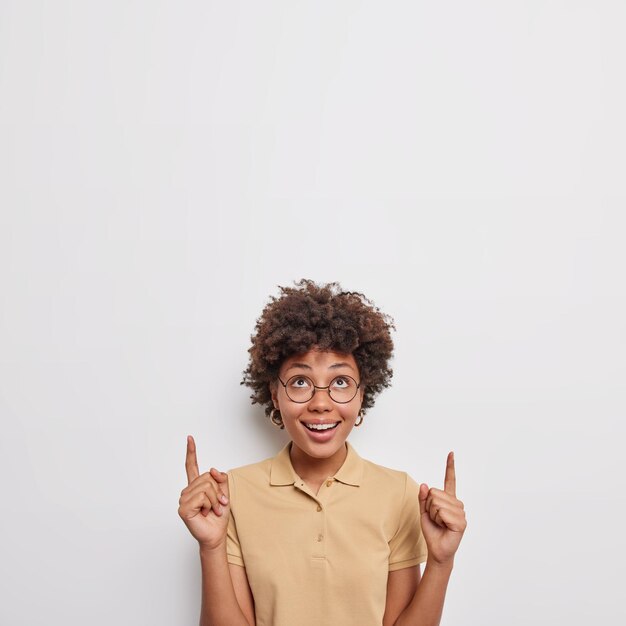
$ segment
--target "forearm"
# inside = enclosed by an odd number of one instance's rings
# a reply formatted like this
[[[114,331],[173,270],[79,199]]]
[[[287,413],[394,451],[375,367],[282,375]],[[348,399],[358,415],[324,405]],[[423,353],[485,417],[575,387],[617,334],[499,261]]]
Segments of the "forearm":
[[[454,563],[443,564],[427,561],[425,569],[412,600],[396,621],[394,626],[439,626],[442,614],[447,587]]]
[[[200,547],[200,556],[202,572],[202,598],[200,622],[200,626],[250,626],[239,606],[236,597],[228,565],[225,545],[219,548],[211,550]]]

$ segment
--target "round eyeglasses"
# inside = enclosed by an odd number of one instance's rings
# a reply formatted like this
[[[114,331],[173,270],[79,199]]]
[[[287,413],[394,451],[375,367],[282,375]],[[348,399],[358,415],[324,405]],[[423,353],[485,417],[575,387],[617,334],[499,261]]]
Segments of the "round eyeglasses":
[[[313,381],[308,377],[300,375],[294,375],[285,382],[278,378],[278,379],[283,386],[289,399],[297,403],[305,403],[312,399],[317,389],[327,389],[330,397],[334,402],[341,403],[348,403],[355,397],[360,386],[352,377],[344,375],[338,376],[331,381],[329,385],[322,387],[314,385]]]

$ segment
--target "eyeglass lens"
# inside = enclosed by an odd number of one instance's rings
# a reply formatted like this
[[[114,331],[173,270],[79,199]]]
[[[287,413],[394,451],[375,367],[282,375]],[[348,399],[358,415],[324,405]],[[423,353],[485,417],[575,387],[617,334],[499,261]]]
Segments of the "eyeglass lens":
[[[308,377],[296,375],[292,377],[286,382],[285,387],[286,392],[289,398],[296,402],[305,402],[309,400],[313,397],[315,390],[314,384]],[[351,401],[355,396],[357,392],[358,386],[355,380],[348,376],[338,376],[330,382],[328,389],[331,398],[335,401],[341,403],[345,403]]]

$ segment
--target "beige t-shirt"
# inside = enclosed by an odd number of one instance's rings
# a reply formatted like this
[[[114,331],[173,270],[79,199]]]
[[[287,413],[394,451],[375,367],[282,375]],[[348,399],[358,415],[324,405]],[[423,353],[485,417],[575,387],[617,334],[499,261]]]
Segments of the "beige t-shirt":
[[[406,473],[386,468],[361,458],[348,442],[346,461],[335,475],[326,481],[316,496],[295,472],[290,461],[290,442],[273,458],[232,470],[228,473],[231,507],[227,543],[228,563],[244,566],[254,599],[257,626],[380,626],[384,615],[388,572],[412,566],[427,560],[427,547],[421,530],[418,494],[419,486]]]

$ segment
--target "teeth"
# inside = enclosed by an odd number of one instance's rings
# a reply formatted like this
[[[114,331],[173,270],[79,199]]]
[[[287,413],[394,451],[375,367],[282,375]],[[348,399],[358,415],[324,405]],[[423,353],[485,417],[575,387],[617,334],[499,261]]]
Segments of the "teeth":
[[[337,425],[337,423],[334,423],[330,424],[305,424],[308,429],[320,431],[327,430],[333,428]]]

